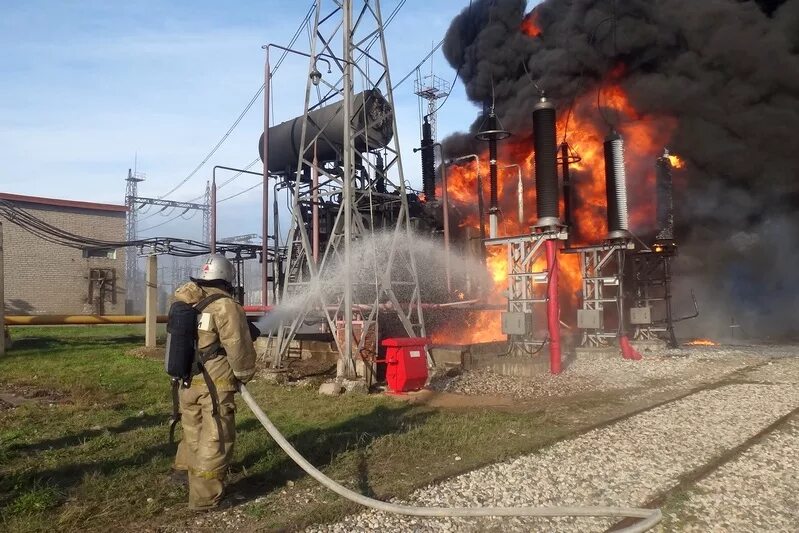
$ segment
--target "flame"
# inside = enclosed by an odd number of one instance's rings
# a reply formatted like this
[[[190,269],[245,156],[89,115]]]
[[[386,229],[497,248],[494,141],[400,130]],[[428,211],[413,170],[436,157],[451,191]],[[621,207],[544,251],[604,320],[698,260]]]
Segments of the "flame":
[[[466,317],[459,317],[457,325],[451,324],[444,328],[439,329],[429,336],[435,345],[450,344],[462,345],[503,341],[507,339],[501,332],[501,318],[499,313],[495,311],[474,311],[466,313]]]
[[[686,345],[691,346],[716,346],[719,345],[715,342],[711,340],[707,339],[696,339],[686,343]]]
[[[521,31],[525,34],[531,37],[537,37],[543,34],[541,27],[540,28],[539,14],[535,10],[530,13],[524,17],[521,26]]]
[[[604,158],[604,141],[611,128],[610,123],[624,138],[630,224],[632,232],[639,234],[655,230],[655,162],[662,154],[677,124],[676,119],[668,117],[645,117],[638,113],[619,80],[625,73],[625,65],[619,65],[609,73],[599,92],[595,86],[578,97],[570,110],[559,109],[557,129],[558,141],[565,139],[582,160],[570,166],[572,186],[572,217],[575,225],[570,238],[575,245],[600,243],[607,236]],[[499,236],[528,234],[536,219],[532,133],[515,132],[514,136],[499,144],[500,168],[498,186],[501,214]],[[482,176],[485,224],[488,228],[489,168],[487,147],[479,156],[479,163],[473,159],[448,167],[447,176],[451,224],[463,230],[471,228],[472,236],[476,236],[480,223],[477,206],[478,176]],[[464,331],[462,319],[446,325],[433,335],[434,342],[455,343],[501,340],[499,311],[476,313],[467,323],[468,332]],[[507,287],[507,252],[504,246],[486,248],[486,266],[491,282],[486,299],[490,304],[505,304]],[[578,255],[574,254],[558,254],[562,300],[574,308],[577,304],[582,282]],[[522,170],[524,215],[520,223],[518,208],[518,175],[516,169],[502,170],[508,164],[519,164]],[[525,19],[524,28],[535,28],[536,18],[534,12]],[[674,168],[682,168],[683,162],[676,156],[671,156]],[[544,265],[536,265],[535,270],[542,270]],[[596,107],[599,98],[601,113]]]
[[[675,155],[669,155],[668,157],[673,168],[676,169],[681,169],[685,168],[685,162],[679,156]]]

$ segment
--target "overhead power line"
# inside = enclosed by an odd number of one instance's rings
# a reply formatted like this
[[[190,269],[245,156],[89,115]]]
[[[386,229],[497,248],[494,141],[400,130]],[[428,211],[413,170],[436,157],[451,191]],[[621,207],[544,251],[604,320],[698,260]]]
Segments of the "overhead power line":
[[[186,183],[199,172],[199,171],[220,148],[243,119],[264,91],[264,85],[262,84],[230,127],[215,145],[192,171],[167,192],[157,198],[162,199],[172,194]],[[309,23],[317,2],[313,1],[311,5],[289,44],[288,48],[292,47],[301,34],[304,28]],[[285,50],[272,70],[273,75],[282,63],[288,53]]]

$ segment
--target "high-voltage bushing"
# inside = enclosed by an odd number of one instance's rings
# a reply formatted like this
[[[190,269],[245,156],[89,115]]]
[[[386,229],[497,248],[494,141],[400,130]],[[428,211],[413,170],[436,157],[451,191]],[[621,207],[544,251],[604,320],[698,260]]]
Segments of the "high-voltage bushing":
[[[422,138],[420,150],[421,151],[423,191],[425,195],[425,200],[429,202],[435,200],[435,169],[434,142],[432,134],[432,127],[427,116],[425,116],[422,128]]]
[[[581,161],[581,157],[572,150],[568,143],[564,141],[560,146],[560,156],[557,160],[561,165],[561,174],[563,198],[564,202],[563,217],[563,223],[567,228],[571,228],[573,224],[572,191],[571,175],[570,170],[570,165],[575,164]]]
[[[359,132],[354,140],[356,149],[361,152],[378,149],[386,147],[393,137],[393,112],[388,102],[378,89],[362,91],[352,98],[352,130]],[[309,111],[306,135],[306,142],[318,136],[316,143],[316,157],[320,163],[342,160],[344,122],[343,101],[338,102]],[[273,173],[284,173],[292,178],[296,173],[300,147],[302,143],[302,131],[303,115],[269,128],[268,170]],[[304,156],[306,160],[311,161],[314,155],[312,145]],[[263,133],[259,141],[258,151],[263,160]]]
[[[533,128],[535,156],[535,174],[537,217],[536,227],[552,227],[562,225],[559,216],[559,194],[557,164],[556,115],[555,106],[543,95],[533,109]]]
[[[604,148],[607,207],[608,240],[627,239],[631,237],[629,230],[626,180],[623,139],[617,132],[613,131],[605,138]]]
[[[673,180],[672,173],[673,167],[668,150],[664,150],[663,156],[659,157],[656,162],[656,217],[658,233],[656,237],[657,240],[674,240],[673,191]]]
[[[489,142],[490,198],[489,217],[490,223],[489,236],[496,239],[498,231],[498,216],[499,212],[498,203],[498,189],[497,142],[507,138],[512,134],[502,128],[492,106],[486,119],[475,137],[477,140]]]

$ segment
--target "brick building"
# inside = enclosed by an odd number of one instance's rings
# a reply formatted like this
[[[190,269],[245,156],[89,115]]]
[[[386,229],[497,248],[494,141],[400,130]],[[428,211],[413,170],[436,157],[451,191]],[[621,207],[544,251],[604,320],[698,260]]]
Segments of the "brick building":
[[[3,227],[3,238],[5,277],[5,310],[7,314],[123,314],[125,310],[125,250],[76,249],[52,243],[30,233],[0,216]],[[0,200],[7,202],[52,225],[75,234],[99,240],[125,241],[126,206],[44,198],[0,193]]]

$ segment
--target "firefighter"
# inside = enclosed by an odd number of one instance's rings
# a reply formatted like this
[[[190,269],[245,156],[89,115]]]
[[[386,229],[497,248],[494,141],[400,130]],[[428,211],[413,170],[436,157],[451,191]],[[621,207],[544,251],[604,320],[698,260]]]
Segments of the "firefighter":
[[[202,372],[191,380],[190,386],[179,390],[179,399],[183,437],[179,444],[174,466],[175,470],[188,472],[189,508],[198,512],[218,507],[223,497],[224,483],[232,453],[235,436],[235,395],[237,381],[246,383],[254,376],[256,355],[244,310],[232,297],[234,273],[233,265],[222,255],[212,254],[203,265],[199,277],[177,288],[175,298],[193,306],[208,298],[211,302],[204,306],[198,317],[197,353],[201,363]]]

